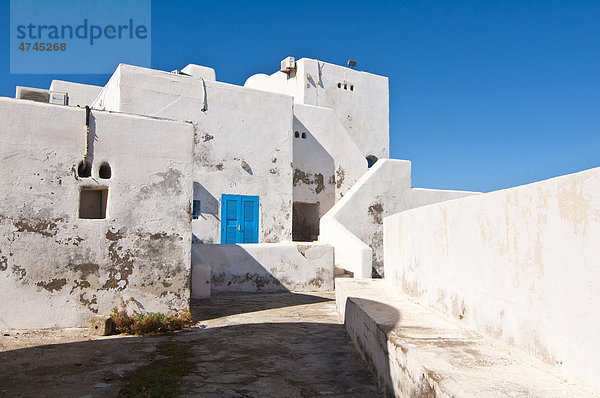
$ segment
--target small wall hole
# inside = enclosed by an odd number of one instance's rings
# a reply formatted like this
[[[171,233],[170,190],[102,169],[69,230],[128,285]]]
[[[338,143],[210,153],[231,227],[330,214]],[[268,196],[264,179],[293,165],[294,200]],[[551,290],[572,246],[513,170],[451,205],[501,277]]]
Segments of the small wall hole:
[[[299,132],[297,131],[295,131],[295,137],[298,138],[299,138]]]
[[[86,161],[84,163],[83,161],[79,163],[77,171],[79,177],[84,178],[90,177],[92,168],[90,163]]]
[[[352,84],[350,87],[351,92],[352,91],[354,90],[354,86]]]
[[[341,83],[338,83],[337,86],[339,88],[341,88]]]
[[[305,139],[306,139],[306,135],[307,137],[306,132],[303,132],[302,134],[302,138]]]
[[[347,85],[345,82],[344,87],[344,89],[347,90]]]
[[[376,163],[378,159],[377,157],[373,155],[370,155],[366,157],[366,159],[368,164],[368,168],[370,168]]]
[[[109,164],[108,163],[104,163],[100,166],[99,173],[99,178],[104,179],[110,179],[111,177],[111,168]]]

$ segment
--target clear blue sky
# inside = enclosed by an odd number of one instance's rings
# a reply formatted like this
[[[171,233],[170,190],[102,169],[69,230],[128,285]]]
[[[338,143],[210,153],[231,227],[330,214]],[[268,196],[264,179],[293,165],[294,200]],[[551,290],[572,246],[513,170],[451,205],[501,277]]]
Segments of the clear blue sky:
[[[391,157],[411,160],[413,164],[413,186],[420,187],[490,191],[600,166],[600,1],[472,1],[403,2],[353,1],[335,3],[326,1],[277,1],[269,2],[235,1],[152,1],[152,67],[164,70],[180,69],[190,62],[215,67],[218,80],[238,84],[254,73],[270,73],[277,70],[281,59],[287,56],[308,57],[339,64],[355,58],[358,69],[387,76],[390,80],[390,113]],[[4,49],[0,69],[0,96],[14,96],[14,85],[48,87],[52,78],[104,85],[109,75],[9,75],[9,0],[0,0],[2,20],[0,35]]]

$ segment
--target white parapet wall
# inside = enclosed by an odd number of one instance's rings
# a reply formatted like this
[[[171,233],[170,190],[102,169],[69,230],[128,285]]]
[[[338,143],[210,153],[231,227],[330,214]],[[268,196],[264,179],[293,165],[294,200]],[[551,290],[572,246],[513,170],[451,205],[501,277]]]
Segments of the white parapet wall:
[[[325,244],[311,243],[284,242],[269,244],[195,244],[194,248],[204,259],[198,263],[209,264],[211,271],[211,293],[231,292],[318,291],[333,291],[333,247]],[[203,293],[199,289],[204,287],[202,280],[198,286],[192,280],[192,297],[201,297]]]
[[[337,220],[333,218],[321,222],[321,231],[320,240],[328,243],[335,247],[335,263],[338,268],[351,272],[355,278],[371,278],[372,270],[372,262],[373,250]]]
[[[438,202],[477,194],[473,192],[411,188],[411,162],[403,160],[382,159],[366,172],[350,190],[321,218],[319,240],[334,245],[336,252],[336,267],[342,268],[353,273],[356,278],[370,278],[373,271],[383,277],[383,218],[401,211]],[[366,255],[369,248],[370,254]]]
[[[416,297],[422,302],[441,309],[467,325],[521,348],[572,375],[600,387],[600,311],[600,266],[600,167],[586,171],[509,189],[409,210],[386,218],[384,223],[385,259],[385,276],[393,285]]]

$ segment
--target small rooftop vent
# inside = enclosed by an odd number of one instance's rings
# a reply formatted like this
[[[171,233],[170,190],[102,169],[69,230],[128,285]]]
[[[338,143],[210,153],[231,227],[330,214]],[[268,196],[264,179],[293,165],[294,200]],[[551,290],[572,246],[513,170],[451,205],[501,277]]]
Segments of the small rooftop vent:
[[[180,70],[175,70],[171,71],[172,74],[188,76],[192,76],[190,74],[183,72]]]
[[[16,91],[16,98],[19,99],[29,100],[38,102],[55,104],[60,105],[68,105],[68,97],[67,93],[53,91],[41,89],[17,86]]]
[[[296,69],[296,65],[295,58],[290,56],[286,58],[281,61],[281,66],[280,71],[283,72],[287,72],[285,73],[292,71]]]

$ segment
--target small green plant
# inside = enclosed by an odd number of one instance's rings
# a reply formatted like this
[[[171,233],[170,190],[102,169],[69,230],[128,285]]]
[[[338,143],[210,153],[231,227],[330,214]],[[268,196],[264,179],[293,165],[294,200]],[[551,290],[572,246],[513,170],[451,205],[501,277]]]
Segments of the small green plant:
[[[119,306],[112,309],[111,316],[116,326],[117,332],[122,333],[136,335],[144,335],[171,332],[195,325],[198,322],[188,310],[183,310],[171,315],[160,313],[139,313],[134,310],[130,316],[125,300],[121,297]],[[133,296],[128,302],[134,302]]]
[[[161,358],[134,370],[128,373],[124,377],[124,386],[119,393],[119,396],[131,398],[166,398],[178,396],[182,383],[183,378],[192,371],[195,367],[188,357],[188,353],[191,348],[190,343],[184,343],[172,341],[163,343],[157,345],[157,357]]]

